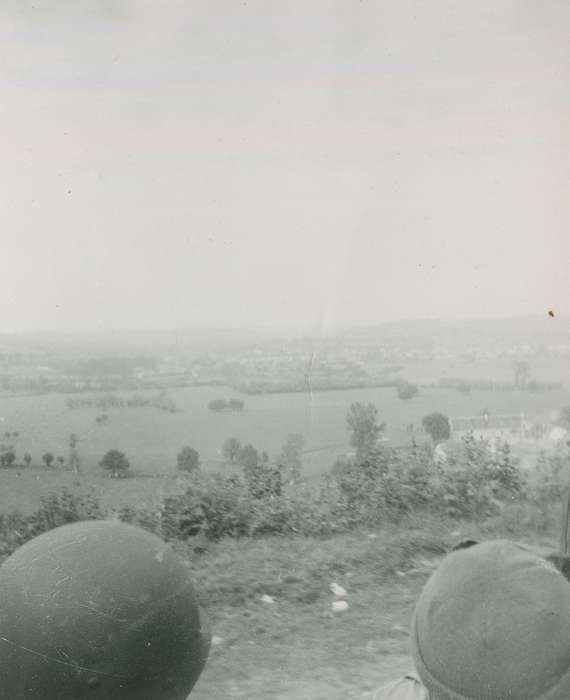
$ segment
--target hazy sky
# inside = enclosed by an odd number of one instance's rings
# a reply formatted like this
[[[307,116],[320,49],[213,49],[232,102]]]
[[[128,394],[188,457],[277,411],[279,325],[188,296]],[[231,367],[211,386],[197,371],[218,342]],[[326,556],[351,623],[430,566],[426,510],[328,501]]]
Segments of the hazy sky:
[[[570,249],[570,4],[565,0],[488,1],[426,0],[245,0],[1,0],[0,5],[0,92],[1,330],[70,330],[200,326],[365,323],[404,318],[489,316],[570,313],[569,257]]]

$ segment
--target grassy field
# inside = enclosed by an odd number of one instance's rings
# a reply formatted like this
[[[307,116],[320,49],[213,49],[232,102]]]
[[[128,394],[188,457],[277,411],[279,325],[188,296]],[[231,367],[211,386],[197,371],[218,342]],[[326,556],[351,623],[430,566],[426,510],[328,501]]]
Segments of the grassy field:
[[[519,413],[546,418],[551,410],[570,403],[570,391],[565,389],[541,394],[522,392],[473,392],[466,396],[452,390],[425,389],[412,401],[399,401],[393,389],[374,389],[245,397],[246,409],[240,413],[213,413],[207,407],[208,401],[225,393],[218,388],[176,389],[169,393],[180,411],[172,414],[149,407],[110,409],[108,423],[101,425],[95,424],[101,409],[68,410],[65,406],[66,395],[0,398],[0,435],[5,431],[21,433],[14,444],[18,453],[30,452],[37,464],[45,451],[67,457],[69,435],[73,432],[80,436],[79,451],[84,469],[98,468],[98,462],[108,449],[115,448],[125,452],[136,471],[162,474],[175,470],[177,452],[186,444],[194,445],[204,461],[214,467],[220,459],[220,450],[225,438],[232,435],[274,455],[278,453],[288,432],[301,432],[306,440],[305,468],[308,474],[317,473],[329,468],[336,457],[348,450],[348,435],[345,420],[347,409],[354,401],[371,402],[377,405],[381,420],[387,420],[387,435],[394,444],[408,438],[404,428],[409,422],[419,426],[424,415],[433,411],[441,411],[451,416],[472,415],[487,409],[493,413]]]

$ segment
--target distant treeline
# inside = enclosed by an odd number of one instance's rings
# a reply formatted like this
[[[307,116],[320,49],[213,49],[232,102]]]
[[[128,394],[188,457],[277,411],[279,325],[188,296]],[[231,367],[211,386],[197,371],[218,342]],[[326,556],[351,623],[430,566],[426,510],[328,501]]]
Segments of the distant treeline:
[[[124,397],[111,394],[107,394],[102,396],[84,396],[76,398],[69,397],[66,401],[67,408],[71,410],[89,408],[94,408],[105,410],[112,408],[124,408],[151,407],[170,412],[176,412],[177,408],[172,399],[166,395],[162,394],[151,396],[145,396],[138,394],[132,396]]]
[[[208,408],[213,411],[219,412],[224,411],[242,411],[244,407],[244,402],[238,399],[233,398],[228,401],[221,399],[217,399],[211,400],[208,404]]]
[[[372,388],[393,388],[398,386],[399,380],[376,380],[368,379],[356,380],[352,379],[344,381],[342,380],[322,380],[318,377],[310,381],[305,380],[291,381],[276,381],[254,380],[241,382],[234,387],[244,394],[267,394],[296,393],[310,391],[327,391]]]
[[[459,378],[449,378],[445,377],[439,379],[438,386],[444,389],[456,389],[457,391],[467,393],[472,390],[489,391],[513,391],[519,389],[525,390],[534,393],[557,390],[563,387],[562,382],[539,382],[535,380],[528,381],[525,386],[517,386],[513,382],[482,379],[478,380]]]
[[[135,368],[139,368],[147,370],[156,370],[156,361],[154,358],[145,356],[137,356],[133,357],[102,357],[67,361],[64,366],[64,374],[73,376],[94,377],[130,376]]]

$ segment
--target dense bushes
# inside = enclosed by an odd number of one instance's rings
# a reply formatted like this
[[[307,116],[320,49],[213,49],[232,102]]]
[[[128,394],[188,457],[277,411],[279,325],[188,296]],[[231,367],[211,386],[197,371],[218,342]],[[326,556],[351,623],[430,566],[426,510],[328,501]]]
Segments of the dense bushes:
[[[360,527],[396,523],[412,515],[433,514],[447,519],[476,520],[500,516],[507,504],[529,502],[540,505],[558,498],[568,462],[568,456],[561,453],[542,457],[542,469],[550,472],[550,481],[544,476],[539,483],[526,480],[506,443],[493,447],[484,442],[467,436],[443,461],[435,458],[431,445],[411,443],[402,449],[377,447],[363,459],[337,463],[334,473],[317,488],[302,484],[284,485],[278,478],[276,465],[260,462],[241,476],[195,474],[185,494],[167,499],[163,503],[159,520],[150,524],[168,539],[187,539],[200,535],[207,539],[218,540],[225,536],[237,537],[273,534],[328,535]],[[144,514],[137,517],[144,525]],[[551,484],[546,494],[544,484]]]
[[[338,462],[333,472],[317,487],[304,484],[284,484],[277,478],[278,466],[263,460],[242,475],[191,473],[185,493],[164,499],[159,510],[127,507],[116,513],[105,511],[95,498],[63,492],[43,498],[39,510],[28,517],[18,513],[0,515],[0,556],[5,556],[28,539],[59,525],[80,520],[113,517],[142,527],[170,541],[192,541],[197,548],[201,541],[264,535],[284,535],[325,536],[362,527],[374,527],[416,518],[440,517],[445,521],[455,520],[483,522],[490,518],[510,520],[513,528],[525,512],[537,526],[550,523],[561,494],[568,484],[570,453],[561,448],[550,454],[541,454],[535,469],[524,475],[506,443],[494,446],[467,436],[454,450],[448,442],[444,456],[438,458],[431,445],[412,442],[403,448],[376,447],[359,461]]]
[[[47,495],[41,498],[41,506],[37,511],[27,516],[16,511],[0,514],[0,560],[10,555],[16,549],[27,541],[38,535],[65,524],[80,521],[105,518],[106,514],[100,505],[97,499],[89,494],[79,496],[71,493],[64,489],[60,493]]]

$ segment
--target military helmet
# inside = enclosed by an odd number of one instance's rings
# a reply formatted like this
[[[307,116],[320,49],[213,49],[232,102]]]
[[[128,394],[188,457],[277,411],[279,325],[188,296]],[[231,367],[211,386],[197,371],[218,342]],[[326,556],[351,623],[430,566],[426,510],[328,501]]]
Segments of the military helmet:
[[[210,633],[197,601],[187,564],[160,538],[136,527],[113,521],[91,521],[61,526],[32,539],[13,553],[0,567],[0,697],[12,700],[157,700],[186,700],[205,664],[210,649]]]

